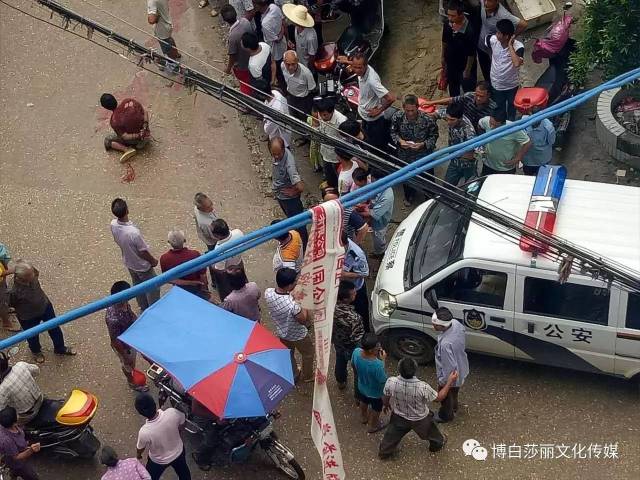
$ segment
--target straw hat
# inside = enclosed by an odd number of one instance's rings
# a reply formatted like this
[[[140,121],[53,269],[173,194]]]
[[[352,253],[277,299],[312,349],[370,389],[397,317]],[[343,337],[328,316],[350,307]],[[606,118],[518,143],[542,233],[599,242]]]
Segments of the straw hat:
[[[286,4],[282,6],[282,8],[284,14],[289,20],[297,25],[305,27],[313,27],[315,22],[312,16],[308,12],[307,8],[302,5]]]

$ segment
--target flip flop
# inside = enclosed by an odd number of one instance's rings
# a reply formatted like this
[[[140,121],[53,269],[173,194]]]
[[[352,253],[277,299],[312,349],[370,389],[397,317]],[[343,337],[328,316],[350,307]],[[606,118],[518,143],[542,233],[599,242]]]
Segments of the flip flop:
[[[34,353],[33,355],[36,362],[36,363],[40,364],[44,363],[45,359],[44,355],[40,352],[38,353]]]
[[[198,5],[198,8],[203,8],[207,6],[209,4],[208,0],[201,0]]]

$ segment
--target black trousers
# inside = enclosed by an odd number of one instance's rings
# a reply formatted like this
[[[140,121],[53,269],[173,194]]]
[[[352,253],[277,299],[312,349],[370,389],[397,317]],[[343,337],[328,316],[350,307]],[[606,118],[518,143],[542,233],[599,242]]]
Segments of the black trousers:
[[[45,321],[55,318],[55,310],[50,302],[41,316],[26,320],[18,319],[23,331],[36,326]],[[54,352],[59,353],[64,353],[66,349],[62,331],[59,326],[51,329],[47,332],[52,340],[54,348]],[[41,346],[39,336],[39,334],[28,339],[27,340],[29,348],[33,354],[41,353]]]
[[[454,419],[456,413],[458,409],[458,399],[459,387],[451,387],[448,392],[447,396],[442,402],[439,410],[438,415],[443,422],[448,422]],[[444,387],[439,385],[438,390],[440,390]]]
[[[402,184],[404,194],[406,201],[412,203],[415,199],[417,191],[407,183]],[[434,169],[430,169],[425,172],[426,173],[433,176],[436,174],[435,173]],[[425,156],[433,152],[426,152],[423,155]]]
[[[452,97],[460,95],[461,91],[465,93],[474,91],[477,81],[477,64],[474,63],[470,76],[467,80],[463,77],[464,67],[461,69],[457,67],[451,67],[447,66],[447,75],[449,94]]]
[[[369,304],[369,300],[366,283],[364,283],[362,287],[357,290],[356,297],[353,303],[354,308],[357,313],[361,315],[365,332],[366,333],[370,332],[370,321]]]
[[[485,176],[493,174],[515,174],[516,172],[516,168],[511,169],[506,171],[502,171],[496,170],[484,164],[483,163],[481,174],[481,176]]]
[[[502,109],[506,114],[509,121],[514,121],[516,116],[516,110],[514,102],[518,87],[507,90],[497,90],[492,87],[492,98],[496,105],[498,109]]]
[[[392,412],[391,418],[379,447],[379,457],[383,459],[392,455],[405,435],[413,430],[421,439],[429,442],[429,450],[433,452],[439,451],[444,445],[444,438],[434,421],[431,413],[426,417],[420,420],[414,421],[408,420]]]
[[[387,151],[390,138],[390,131],[388,127],[387,122],[382,114],[379,118],[373,121],[363,121],[363,130],[365,142],[374,147],[383,151]]]
[[[288,93],[287,96],[288,106],[294,108],[290,108],[290,114],[294,117],[301,121],[306,123],[307,117],[311,114],[311,110],[313,105],[313,94],[311,93],[304,97],[297,97]]]
[[[340,345],[334,344],[336,355],[335,365],[334,372],[336,381],[343,384],[347,382],[348,376],[348,365],[351,359],[355,347],[350,347],[350,348]],[[355,381],[355,373],[354,375],[354,383]],[[355,392],[355,385],[354,390]]]
[[[289,199],[277,199],[278,202],[285,215],[289,218],[303,212],[304,208],[300,197]],[[308,233],[305,225],[297,229],[301,237],[303,244],[303,248],[306,252],[306,247],[308,240]]]
[[[339,164],[323,161],[323,169],[324,175],[328,185],[329,186],[337,190],[338,186],[338,180],[337,165]]]
[[[172,467],[178,477],[179,480],[191,480],[191,476],[189,468],[186,461],[184,447],[182,453],[174,460],[168,464],[160,464],[156,463],[150,459],[147,460],[146,468],[150,475],[152,480],[159,480],[163,473],[168,467]]]
[[[477,52],[478,61],[483,77],[486,82],[490,83],[491,56],[487,53],[482,50],[478,49]]]
[[[525,175],[536,176],[537,176],[538,172],[541,167],[542,166],[531,166],[523,165],[523,172]]]

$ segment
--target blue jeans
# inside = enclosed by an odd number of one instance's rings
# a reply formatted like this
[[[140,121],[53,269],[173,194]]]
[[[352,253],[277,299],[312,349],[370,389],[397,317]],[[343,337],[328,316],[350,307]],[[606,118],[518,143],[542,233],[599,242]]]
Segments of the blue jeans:
[[[162,53],[167,57],[172,58],[171,54],[172,50],[174,53],[178,52],[173,50],[176,46],[175,40],[171,37],[164,39],[158,39]],[[163,66],[174,73],[178,72],[179,68],[177,63],[167,63]]]
[[[515,120],[516,112],[514,102],[518,87],[508,90],[497,90],[492,87],[492,98],[496,104],[497,108],[502,110],[506,112],[507,119],[511,121]]]
[[[462,178],[465,182],[477,175],[476,160],[468,160],[459,158],[451,159],[445,174],[444,181],[452,185],[457,186]]]
[[[23,330],[26,330],[56,317],[55,312],[51,303],[49,303],[46,308],[43,314],[37,317],[31,319],[25,320],[19,318],[19,322]],[[53,343],[55,353],[64,353],[66,350],[62,331],[59,326],[48,330],[48,333]],[[28,345],[32,353],[36,354],[41,352],[41,343],[40,345],[39,335],[37,335],[27,339]]]

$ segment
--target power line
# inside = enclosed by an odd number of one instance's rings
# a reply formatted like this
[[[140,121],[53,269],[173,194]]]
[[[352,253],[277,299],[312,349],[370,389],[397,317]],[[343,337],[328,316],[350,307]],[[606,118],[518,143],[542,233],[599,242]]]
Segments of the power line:
[[[405,170],[411,171],[410,175],[403,174],[403,180],[425,193],[437,195],[436,200],[450,204],[461,205],[486,218],[481,223],[488,228],[487,218],[501,227],[549,245],[550,251],[558,257],[576,257],[580,269],[610,282],[615,281],[633,289],[640,289],[639,273],[557,237],[543,233],[522,224],[522,220],[499,209],[470,197],[464,191],[450,185],[436,183],[430,175],[424,173],[426,161],[438,158],[440,163],[452,157],[453,151],[459,155],[491,140],[551,115],[554,109],[578,103],[589,97],[586,92],[531,117],[526,121],[521,121],[480,136],[475,140],[441,150],[422,159],[409,166],[395,158],[390,162],[341,139],[332,137],[317,131],[303,122],[274,110],[255,99],[245,95],[184,65],[179,63],[183,82],[178,82],[194,90],[198,89],[235,108],[249,108],[268,117],[285,128],[293,129],[322,143],[343,148],[353,154],[367,160],[370,164],[387,172],[397,172],[393,176]],[[127,54],[136,58],[136,62],[142,69],[147,62],[159,63],[176,62],[68,9],[53,0],[36,0],[42,5],[61,15],[63,22],[60,28],[80,37],[84,37],[69,29],[71,20],[87,27],[87,39],[114,53],[118,53],[92,40],[94,32],[98,32],[110,42],[117,42],[126,48]],[[32,15],[2,0],[2,3],[45,23],[52,24]],[[399,171],[397,164],[405,165],[405,169]],[[480,222],[476,216],[472,216],[471,221]],[[128,59],[124,54],[118,55]]]

